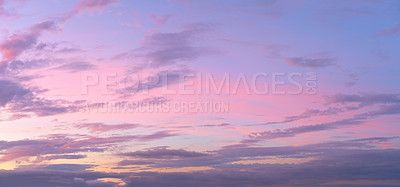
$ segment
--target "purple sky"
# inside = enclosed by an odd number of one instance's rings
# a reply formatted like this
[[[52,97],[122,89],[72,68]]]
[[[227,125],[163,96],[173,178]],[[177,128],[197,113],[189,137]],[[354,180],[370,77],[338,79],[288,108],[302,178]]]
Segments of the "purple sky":
[[[369,186],[400,186],[400,86],[400,1],[394,0],[178,0],[143,1],[128,0],[0,0],[0,186],[280,186],[321,186],[326,187]]]

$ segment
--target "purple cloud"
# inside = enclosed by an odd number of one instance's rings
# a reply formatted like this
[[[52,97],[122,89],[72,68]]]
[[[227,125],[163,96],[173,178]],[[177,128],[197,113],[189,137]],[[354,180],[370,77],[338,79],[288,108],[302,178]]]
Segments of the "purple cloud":
[[[92,152],[104,152],[108,147],[119,143],[133,141],[151,141],[173,136],[177,136],[167,131],[161,131],[146,135],[113,136],[105,137],[96,137],[84,135],[74,135],[62,134],[50,135],[45,138],[32,140],[0,141],[0,149],[2,152],[2,157],[0,157],[0,162],[3,162],[17,159],[22,157],[35,156],[37,157],[36,161],[51,159],[63,159],[67,158],[72,159],[79,159],[83,157],[66,156],[65,154],[74,153],[79,153],[91,151]],[[43,157],[43,155],[50,155],[49,157]]]
[[[204,34],[211,31],[212,29],[211,25],[199,24],[194,24],[186,27],[183,31],[171,33],[156,33],[149,35],[145,38],[142,46],[133,50],[117,55],[114,59],[142,59],[152,67],[160,67],[179,63],[181,62],[186,63],[196,59],[203,55],[208,54],[214,51],[210,49],[197,46],[195,43]]]
[[[290,66],[303,68],[307,68],[318,69],[336,65],[333,58],[314,58],[298,57],[294,57],[292,58],[287,58],[286,61]]]
[[[3,107],[8,103],[14,99],[21,97],[29,93],[29,90],[28,90],[24,88],[19,84],[8,80],[0,80],[0,107]]]
[[[190,158],[207,156],[207,154],[192,151],[188,151],[181,149],[169,149],[166,147],[155,147],[157,148],[153,148],[143,151],[138,151],[126,153],[123,153],[120,155],[125,156],[141,158],[148,158],[163,159],[182,158]]]
[[[9,61],[13,60],[19,55],[26,50],[32,47],[36,44],[38,39],[42,34],[45,31],[57,30],[57,22],[54,20],[47,20],[49,21],[44,21],[34,25],[30,27],[24,32],[19,34],[15,34],[11,35],[8,39],[0,43],[0,52],[2,55],[3,59]]]

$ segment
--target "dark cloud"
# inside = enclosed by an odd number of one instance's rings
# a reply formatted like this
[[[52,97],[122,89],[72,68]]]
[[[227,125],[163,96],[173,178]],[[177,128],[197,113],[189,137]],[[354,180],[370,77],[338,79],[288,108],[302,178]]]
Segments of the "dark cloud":
[[[129,186],[158,186],[161,184],[165,186],[255,186],[322,186],[329,186],[344,187],[353,186],[352,181],[359,180],[367,180],[367,184],[363,183],[354,186],[367,186],[371,187],[380,186],[396,186],[398,181],[399,175],[397,171],[400,169],[398,166],[399,162],[396,158],[400,153],[398,150],[366,151],[358,150],[360,151],[350,151],[349,153],[333,154],[320,160],[308,162],[304,164],[286,164],[282,165],[266,164],[258,164],[247,166],[246,168],[236,169],[229,168],[225,169],[194,172],[148,173],[136,173],[136,180],[132,180]],[[386,180],[394,180],[391,185],[385,185]],[[329,183],[340,182],[336,186]],[[238,164],[233,166],[238,167],[243,166]]]
[[[381,149],[376,147],[377,143],[389,141],[395,139],[392,137],[374,137],[368,138],[336,142],[330,142],[300,146],[272,147],[223,148],[214,152],[208,156],[199,158],[185,158],[177,160],[165,160],[163,167],[207,166],[211,166],[215,168],[206,171],[188,172],[171,172],[167,173],[149,172],[140,172],[134,174],[135,178],[130,182],[128,186],[156,186],[161,184],[165,186],[344,186],[349,186],[349,182],[356,180],[368,180],[371,187],[385,184],[385,180],[393,180],[398,181],[399,160],[397,158],[400,154],[400,150],[396,149]],[[281,158],[314,158],[303,163],[271,164],[232,164],[233,161],[243,160],[245,158],[256,159],[263,156],[271,156],[276,159]],[[343,182],[342,184],[332,185],[331,182]],[[368,186],[363,183],[354,186]]]
[[[226,146],[218,150],[207,152],[207,156],[201,157],[192,157],[176,159],[171,159],[165,160],[154,165],[152,167],[160,168],[169,167],[177,168],[184,167],[196,167],[206,166],[218,168],[224,168],[228,166],[233,162],[248,160],[258,161],[260,157],[273,157],[274,159],[285,158],[313,158],[331,154],[331,152],[358,149],[370,149],[376,147],[375,143],[389,141],[395,139],[395,137],[371,137],[373,138],[358,139],[354,140],[331,142],[312,144],[301,146],[264,147]]]
[[[304,68],[312,68],[314,69],[325,68],[327,67],[336,65],[335,63],[335,59],[331,58],[314,58],[298,57],[294,57],[292,58],[287,58],[286,61],[290,66]]]
[[[224,148],[206,153],[208,154],[179,150],[168,149],[164,147],[154,148],[163,151],[159,152],[134,152],[133,157],[140,159],[152,157],[159,158],[156,162],[145,160],[125,160],[120,162],[119,166],[140,165],[147,165],[151,168],[168,167],[208,166],[214,168],[205,171],[185,172],[152,172],[110,173],[92,172],[84,171],[94,165],[64,164],[43,165],[22,167],[13,171],[0,170],[0,184],[9,186],[115,186],[115,183],[102,183],[97,179],[106,178],[112,178],[121,179],[129,184],[125,186],[322,186],[334,186],[338,187],[357,186],[384,186],[390,182],[393,184],[388,186],[396,186],[399,178],[400,162],[398,158],[400,154],[400,149],[381,149],[379,144],[396,139],[396,137],[371,137],[353,140],[330,142],[297,146]],[[243,164],[231,162],[243,160],[257,160],[266,156],[271,156],[276,159],[283,158],[299,158],[303,159],[312,158],[300,163],[272,164]],[[354,181],[365,181],[355,186]],[[172,150],[170,153],[163,150]],[[19,142],[14,145],[23,143]]]

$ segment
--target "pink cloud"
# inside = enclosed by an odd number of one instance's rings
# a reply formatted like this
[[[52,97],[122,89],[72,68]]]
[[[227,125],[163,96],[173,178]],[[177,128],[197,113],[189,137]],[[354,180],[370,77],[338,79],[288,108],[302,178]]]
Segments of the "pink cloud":
[[[74,5],[76,6],[75,7],[68,17],[68,18],[73,16],[77,14],[81,14],[82,12],[87,11],[101,10],[112,4],[114,4],[118,2],[118,0],[83,0]]]
[[[45,31],[57,30],[57,22],[54,20],[47,20],[49,21],[44,21],[37,24],[33,25],[30,27],[24,32],[16,34],[11,35],[8,39],[0,43],[0,53],[1,53],[4,60],[9,60],[7,61],[13,60],[23,52],[36,44],[38,39],[42,34]]]
[[[159,24],[163,24],[167,22],[167,21],[173,17],[175,16],[171,15],[165,15],[159,16],[152,14],[150,15],[149,16],[149,17],[154,23]]]
[[[395,26],[381,31],[377,33],[377,36],[388,36],[393,35],[399,32],[400,30],[400,24],[399,24]]]

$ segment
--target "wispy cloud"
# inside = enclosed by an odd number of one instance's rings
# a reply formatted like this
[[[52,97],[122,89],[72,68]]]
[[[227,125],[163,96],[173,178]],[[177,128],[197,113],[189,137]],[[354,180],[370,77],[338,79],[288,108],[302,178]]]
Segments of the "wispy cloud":
[[[123,156],[135,157],[140,158],[150,158],[163,159],[182,158],[189,158],[207,156],[207,154],[192,151],[188,151],[181,149],[169,149],[166,147],[155,147],[157,148],[152,148],[144,151],[140,151],[125,153],[120,154]]]
[[[377,33],[376,32],[376,36],[389,36],[394,35],[400,32],[400,24],[397,25],[387,29],[385,29]]]
[[[200,41],[201,36],[208,32],[212,31],[214,29],[212,25],[202,24],[194,24],[186,26],[184,30],[179,32],[163,33],[159,33],[157,32],[149,35],[144,39],[141,47],[135,49],[125,53],[120,54],[115,57],[117,59],[141,59],[152,67],[160,67],[180,63],[187,63],[207,54],[214,53],[214,50],[204,47],[200,47],[195,43]]]
[[[49,21],[44,21],[33,25],[30,27],[25,31],[21,33],[17,33],[12,35],[6,40],[0,43],[0,53],[1,53],[4,60],[1,65],[3,65],[8,61],[14,60],[16,57],[26,50],[34,46],[37,42],[39,37],[46,31],[53,31],[57,29],[57,25],[58,25],[56,20],[47,20]]]
[[[87,129],[91,132],[95,132],[93,133],[100,132],[105,132],[119,130],[126,130],[136,128],[140,126],[139,124],[128,124],[130,123],[121,124],[107,125],[103,123],[83,123],[85,124],[81,124],[75,125],[75,128],[79,128],[79,129],[83,128]]]
[[[300,57],[293,57],[291,58],[287,58],[286,61],[290,66],[304,68],[309,68],[316,69],[325,68],[330,66],[334,66],[336,65],[335,60],[334,58],[318,58]]]
[[[79,159],[83,157],[79,156],[66,156],[65,154],[75,153],[96,152],[104,152],[109,146],[125,142],[136,141],[145,142],[162,139],[167,137],[176,136],[178,135],[168,131],[161,131],[146,135],[111,136],[105,137],[97,137],[85,135],[79,135],[61,134],[49,135],[41,139],[31,139],[11,141],[0,141],[0,149],[2,152],[2,157],[0,157],[0,162],[4,162],[24,157],[37,157],[36,161],[54,159]],[[51,156],[44,156],[49,154]]]

